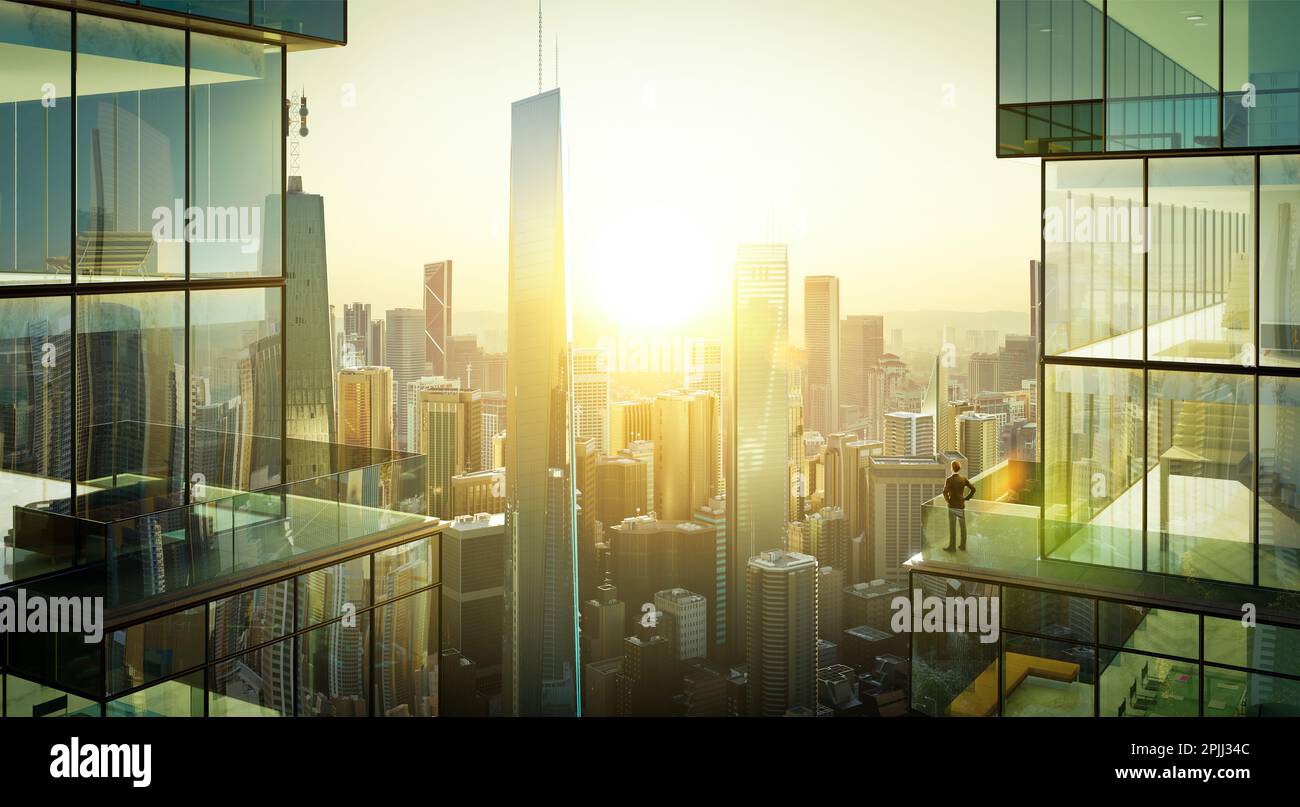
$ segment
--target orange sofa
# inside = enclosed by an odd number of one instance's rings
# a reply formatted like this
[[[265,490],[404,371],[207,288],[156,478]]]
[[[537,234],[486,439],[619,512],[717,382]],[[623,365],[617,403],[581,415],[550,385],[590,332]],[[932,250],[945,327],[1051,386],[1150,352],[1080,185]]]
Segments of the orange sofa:
[[[1009,696],[1029,675],[1063,682],[1072,682],[1078,679],[1080,669],[1079,664],[1017,653],[1005,653],[1007,667],[1004,682],[1004,695]],[[996,659],[971,685],[954,699],[949,707],[949,715],[959,717],[985,717],[997,714],[998,704],[997,693],[998,665]]]

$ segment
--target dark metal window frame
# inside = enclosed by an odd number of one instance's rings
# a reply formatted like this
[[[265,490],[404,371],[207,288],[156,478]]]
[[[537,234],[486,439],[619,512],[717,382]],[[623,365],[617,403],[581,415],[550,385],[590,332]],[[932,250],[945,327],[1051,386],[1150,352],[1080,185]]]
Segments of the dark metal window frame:
[[[182,292],[184,301],[183,363],[186,374],[184,388],[188,392],[192,369],[191,292],[227,289],[279,289],[280,304],[278,337],[280,369],[280,441],[287,436],[287,395],[284,387],[288,375],[286,341],[287,192],[286,187],[287,163],[286,121],[283,109],[275,110],[280,120],[278,193],[280,204],[279,228],[280,258],[278,275],[197,278],[192,275],[189,240],[184,243],[185,278],[115,282],[81,282],[75,261],[77,236],[78,176],[78,22],[81,14],[100,19],[120,19],[134,24],[180,31],[184,33],[184,207],[188,208],[191,198],[193,120],[191,107],[191,29],[182,22],[186,15],[158,10],[178,18],[178,22],[146,22],[129,16],[115,17],[96,5],[94,13],[51,3],[16,0],[22,4],[42,7],[67,14],[70,28],[69,55],[70,91],[70,205],[69,282],[60,283],[0,284],[0,301],[35,297],[68,300],[73,370],[69,377],[72,437],[70,444],[70,475],[69,483],[69,499],[76,500],[79,479],[76,435],[80,426],[76,366],[78,346],[78,298],[123,294]],[[192,439],[189,407],[184,407],[184,446],[182,452],[182,503],[192,504]],[[199,31],[203,35],[240,39],[280,50],[280,98],[287,98],[288,45],[275,45],[253,35],[238,37]],[[280,451],[280,483],[287,479],[287,453]]]
[[[1016,636],[1092,648],[1096,667],[1093,684],[1093,717],[1100,717],[1102,666],[1102,651],[1142,656],[1197,666],[1199,678],[1197,688],[1198,716],[1204,716],[1205,694],[1205,671],[1207,667],[1285,680],[1300,683],[1300,672],[1286,673],[1238,666],[1218,661],[1207,661],[1205,657],[1205,618],[1227,619],[1201,611],[1148,603],[1136,598],[1126,598],[1109,595],[1068,592],[1033,582],[1007,584],[967,574],[911,569],[909,573],[909,588],[917,590],[916,575],[937,578],[952,578],[965,582],[995,587],[999,601],[1005,601],[1005,588],[1012,588],[1050,595],[1090,599],[1093,603],[1093,631],[1091,640],[1064,639],[1018,628],[1004,628],[1003,619],[1006,613],[999,609],[998,670],[999,681],[997,716],[1005,716],[1004,660],[1006,651],[1006,635]],[[1195,658],[1119,646],[1101,641],[1100,606],[1103,602],[1115,605],[1188,614],[1197,617],[1197,652]],[[909,701],[915,692],[915,646],[908,648],[914,662],[909,665]],[[1271,627],[1283,630],[1300,631],[1292,626],[1260,620],[1249,630],[1256,630],[1262,627]],[[909,632],[909,646],[912,640]]]
[[[1141,370],[1143,375],[1143,486],[1150,471],[1147,434],[1151,371],[1202,373],[1223,376],[1249,377],[1253,385],[1252,402],[1251,469],[1252,489],[1250,536],[1252,570],[1250,584],[1233,581],[1219,581],[1260,587],[1259,492],[1259,460],[1260,379],[1300,379],[1300,367],[1261,364],[1260,338],[1262,334],[1261,305],[1260,224],[1261,158],[1267,156],[1300,156],[1300,146],[1274,149],[1206,149],[1176,152],[1158,152],[1145,155],[1132,152],[1112,152],[1100,154],[1064,155],[1042,158],[1040,169],[1040,235],[1038,271],[1038,387],[1040,422],[1036,486],[1046,496],[1044,463],[1049,422],[1045,380],[1048,366],[1074,366],[1121,370]],[[1254,365],[1228,363],[1168,361],[1150,358],[1148,340],[1150,323],[1149,288],[1149,249],[1142,255],[1142,359],[1131,359],[1049,355],[1046,350],[1046,238],[1041,226],[1045,210],[1048,165],[1054,162],[1113,160],[1142,160],[1143,208],[1149,208],[1150,180],[1150,159],[1191,159],[1219,157],[1253,158],[1252,207],[1252,268],[1253,276],[1252,315]],[[1151,569],[1148,556],[1148,498],[1144,489],[1142,497],[1142,568],[1135,571],[1170,577],[1186,577],[1175,573]],[[1038,555],[1045,558],[1045,512],[1039,516]],[[1053,557],[1058,562],[1088,565],[1104,565]],[[1292,591],[1284,588],[1262,587],[1271,591]]]

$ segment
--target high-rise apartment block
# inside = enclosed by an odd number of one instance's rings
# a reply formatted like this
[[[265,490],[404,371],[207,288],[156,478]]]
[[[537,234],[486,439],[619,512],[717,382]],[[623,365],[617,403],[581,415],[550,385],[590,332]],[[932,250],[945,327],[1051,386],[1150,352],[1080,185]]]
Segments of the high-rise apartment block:
[[[813,556],[779,550],[766,551],[747,563],[745,659],[748,670],[747,698],[749,715],[757,716],[782,716],[795,709],[813,710],[816,706],[818,564]]]

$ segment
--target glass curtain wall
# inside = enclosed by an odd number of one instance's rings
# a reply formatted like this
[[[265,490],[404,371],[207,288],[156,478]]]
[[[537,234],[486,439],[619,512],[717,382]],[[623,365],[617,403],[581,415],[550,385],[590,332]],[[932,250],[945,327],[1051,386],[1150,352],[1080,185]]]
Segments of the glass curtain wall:
[[[1300,146],[1300,50],[1300,0],[1031,0],[998,0],[998,156],[1008,156]]]
[[[54,514],[110,519],[282,482],[283,285],[281,224],[283,47],[0,0],[0,364],[0,535],[4,535],[0,583],[35,556],[58,554],[30,530],[12,531],[15,506],[35,505]],[[171,4],[173,10],[222,16],[223,2]]]

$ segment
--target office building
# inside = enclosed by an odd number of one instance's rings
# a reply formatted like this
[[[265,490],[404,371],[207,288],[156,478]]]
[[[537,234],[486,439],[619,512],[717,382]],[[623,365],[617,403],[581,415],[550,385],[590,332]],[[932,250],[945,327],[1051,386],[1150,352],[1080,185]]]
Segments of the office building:
[[[959,451],[966,457],[967,461],[963,466],[963,474],[969,478],[973,478],[985,471],[993,468],[998,462],[999,423],[997,417],[991,414],[967,413],[957,417]]]
[[[1035,377],[1036,345],[1032,336],[1008,334],[1005,338],[1004,346],[998,351],[998,390],[1019,390],[1023,382]]]
[[[653,601],[661,623],[662,633],[672,647],[675,660],[682,661],[705,658],[709,649],[709,635],[710,611],[706,598],[697,593],[678,587],[655,592]]]
[[[1049,713],[1142,716],[1269,714],[1294,709],[1300,698],[1277,658],[1295,658],[1300,642],[1292,601],[1297,582],[1295,468],[1282,457],[1296,456],[1296,338],[1295,155],[1276,153],[1300,145],[1300,124],[1284,110],[1300,60],[1287,43],[1300,22],[1293,4],[1250,2],[1180,6],[1075,0],[1059,5],[999,2],[997,154],[1039,157],[1044,241],[1033,284],[1032,371],[1036,463],[1014,458],[984,472],[979,495],[987,550],[950,558],[933,539],[911,568],[914,586],[959,580],[963,594],[1000,592],[1006,607],[1027,615],[1026,629],[1066,637],[1071,651],[1045,642],[1030,654],[1063,662],[1072,677]],[[1024,714],[1034,697],[1032,681],[985,698],[961,697],[994,660],[963,642],[964,665],[945,671],[950,681],[912,704],[926,714]],[[932,687],[937,657],[953,658],[957,647],[912,646],[913,686]],[[1077,43],[1068,65],[1036,50],[1046,26],[1056,41]],[[1105,224],[1085,237],[1064,224],[1067,218]],[[1006,647],[1036,647],[1014,629],[1001,639]],[[1025,389],[1015,369],[998,384],[1001,392]],[[1039,125],[1044,116],[1060,121],[1068,109],[1072,122],[1055,132]],[[1159,681],[1194,682],[1183,692],[1169,692]],[[1256,626],[1242,631],[1242,613],[1252,614]],[[1008,421],[1024,402],[1006,402]]]
[[[284,200],[285,220],[285,341],[295,349],[285,351],[284,386],[286,401],[285,434],[287,438],[318,446],[336,441],[334,403],[334,372],[339,363],[339,352],[334,349],[329,315],[324,206],[323,196],[303,192],[302,177],[290,176]],[[306,478],[329,472],[328,461],[319,449],[291,453],[289,463],[297,466],[291,472],[295,478]],[[200,265],[216,259],[210,245],[202,245],[198,258]],[[278,194],[266,197],[268,219],[272,219],[278,206]],[[267,291],[266,306],[278,305],[278,294]]]
[[[0,359],[0,530],[5,536],[4,598],[33,585],[49,598],[94,597],[103,604],[102,636],[54,643],[48,634],[5,636],[4,716],[374,715],[403,709],[416,716],[437,714],[427,689],[408,686],[440,651],[440,633],[428,630],[440,580],[429,559],[439,551],[440,524],[422,515],[423,484],[384,484],[399,475],[387,446],[358,452],[337,446],[336,373],[339,358],[328,306],[324,201],[286,173],[285,62],[290,52],[345,44],[346,3],[225,5],[220,22],[192,12],[189,4],[57,4],[0,3]],[[384,602],[355,573],[389,555],[426,560],[398,600]],[[388,688],[371,689],[371,659],[389,661]],[[111,553],[71,536],[103,535],[113,521]],[[399,623],[427,629],[360,631],[355,624]],[[238,232],[199,231],[219,216]],[[352,518],[346,536],[337,532],[345,512]]]
[[[807,358],[807,372],[804,391],[805,425],[812,430],[828,434],[839,430],[838,418],[840,405],[840,348],[839,279],[834,276],[807,276],[804,283],[804,329]]]
[[[872,429],[869,415],[872,396],[868,393],[868,383],[879,367],[879,360],[884,351],[884,338],[883,315],[848,315],[841,324],[840,389],[840,405],[855,407],[862,421],[862,429]],[[851,423],[841,423],[841,429],[850,430]],[[878,433],[870,432],[867,436],[878,437]]]
[[[585,601],[594,595],[596,587],[601,579],[596,546],[599,535],[597,524],[600,499],[598,488],[597,462],[601,457],[596,438],[579,438],[574,440],[573,467],[575,486],[575,501],[577,556],[578,569],[577,578],[580,601]]]
[[[654,403],[652,397],[635,400],[614,402],[610,404],[610,441],[609,454],[616,454],[629,446],[634,442],[654,440],[653,426],[654,414]]]
[[[610,448],[610,389],[609,356],[607,350],[590,348],[574,348],[572,352],[574,397],[573,406],[574,436],[578,439],[595,438],[600,453],[608,455]]]
[[[654,512],[664,520],[689,520],[695,509],[708,501],[713,494],[717,475],[715,465],[716,435],[715,431],[717,398],[710,392],[671,391],[658,394],[654,400],[654,470]]]
[[[606,534],[610,555],[610,576],[628,604],[625,627],[630,635],[643,615],[645,604],[653,604],[655,591],[681,587],[695,593],[714,591],[716,566],[715,547],[715,532],[705,525],[691,521],[661,521],[647,515],[624,519],[621,523],[607,527]],[[712,645],[712,625],[709,625],[709,641]]]
[[[371,305],[364,303],[349,303],[344,305],[344,337],[345,341],[344,354],[340,367],[380,364],[382,357],[376,357],[373,362],[368,358],[367,347],[371,321]]]
[[[395,447],[404,450],[415,450],[415,446],[408,436],[408,384],[425,375],[425,357],[423,313],[420,309],[408,308],[399,308],[386,311],[384,355],[383,365],[391,369],[394,388],[394,433]]]
[[[715,536],[714,569],[713,588],[704,594],[710,605],[713,623],[713,639],[715,647],[724,647],[727,642],[727,610],[729,602],[727,586],[728,582],[728,550],[729,544],[726,533],[726,508],[724,499],[715,497],[695,510],[692,520],[714,531]]]
[[[448,340],[452,333],[452,310],[453,264],[451,260],[424,264],[423,272],[424,354],[427,373],[437,376],[448,375]]]
[[[563,181],[560,92],[557,88],[513,103],[511,117],[510,206],[510,254],[508,276],[508,360],[511,378],[507,399],[508,438],[505,442],[507,569],[503,712],[514,715],[572,715],[578,712],[576,533],[571,457],[573,436],[569,421],[572,396],[568,335],[570,330],[564,255]]]
[[[621,658],[627,633],[625,628],[626,606],[619,596],[617,586],[607,580],[596,588],[595,595],[582,603],[582,638],[585,664],[613,658]]]
[[[634,460],[641,463],[645,469],[646,485],[645,504],[642,512],[651,512],[654,508],[655,474],[655,444],[647,440],[638,440],[630,443],[618,452],[618,456]]]
[[[968,358],[967,387],[967,397],[973,398],[984,392],[1002,390],[999,359],[997,353],[974,353]]]
[[[502,627],[502,611],[504,600],[504,514],[458,515],[444,531],[442,562],[443,567],[442,612],[443,647],[456,649],[476,665],[475,676],[476,684],[482,691],[494,694],[499,692],[501,679]]]
[[[714,494],[721,495],[725,488],[725,466],[723,454],[723,432],[725,420],[722,411],[724,402],[722,390],[723,368],[722,341],[710,339],[692,339],[687,343],[684,388],[688,390],[709,392],[716,398],[715,413],[715,457],[716,477]]]
[[[932,413],[910,412],[892,412],[885,417],[885,429],[884,452],[886,456],[905,457],[932,456],[935,450],[935,438],[934,417]]]
[[[753,716],[781,716],[794,709],[814,709],[816,704],[817,634],[817,561],[809,555],[771,550],[750,559],[747,564],[745,661],[748,671],[748,713]]]
[[[735,270],[731,343],[734,354],[728,370],[735,401],[727,410],[727,475],[728,537],[733,547],[729,555],[733,584],[727,587],[734,603],[746,603],[745,589],[747,577],[741,565],[766,550],[781,548],[789,500],[788,357],[788,259],[786,245],[744,245],[738,249]],[[740,636],[738,620],[728,627],[728,636]],[[739,617],[738,609],[728,608],[735,618]]]
[[[473,515],[484,513],[504,513],[504,474],[501,468],[471,472],[451,476],[452,510],[454,516]]]
[[[426,475],[428,490],[426,501],[429,514],[447,521],[460,513],[455,513],[452,477],[482,470],[479,464],[482,454],[482,422],[478,392],[473,390],[435,389],[412,391],[416,405],[415,416],[412,421],[414,449],[427,457]]]
[[[393,448],[392,389],[392,373],[388,367],[363,367],[354,369],[341,369],[338,375],[338,433],[342,444],[387,449]]]
[[[965,413],[973,413],[976,409],[974,404],[964,400],[950,400],[947,405],[947,410],[945,416],[948,422],[948,431],[949,441],[945,444],[938,446],[940,451],[958,451],[959,432],[956,420]]]
[[[868,566],[863,579],[882,579],[893,582],[906,580],[908,572],[901,564],[921,551],[925,535],[922,506],[941,494],[951,459],[965,459],[956,454],[930,456],[898,456],[872,457],[867,465],[869,500],[866,525]],[[945,521],[943,538],[947,538]]]
[[[597,493],[596,516],[606,529],[621,522],[626,518],[645,514],[649,512],[646,490],[647,467],[646,463],[627,457],[601,457],[596,460],[596,489]]]

